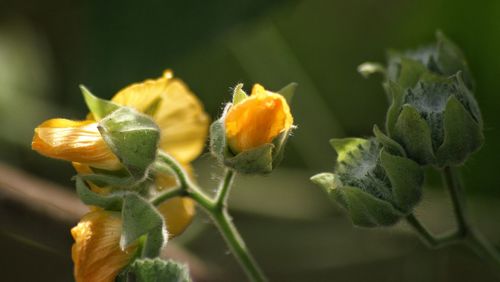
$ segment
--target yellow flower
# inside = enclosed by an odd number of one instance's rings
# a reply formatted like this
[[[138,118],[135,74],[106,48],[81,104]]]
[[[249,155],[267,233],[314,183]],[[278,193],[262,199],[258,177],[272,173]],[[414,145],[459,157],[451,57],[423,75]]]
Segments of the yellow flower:
[[[72,248],[72,258],[74,262],[74,275],[76,282],[112,282],[123,267],[125,267],[134,255],[137,249],[137,244],[134,244],[123,251],[120,248],[119,243],[122,225],[119,213],[108,212],[100,209],[88,213],[82,218],[78,225],[71,229],[71,233],[75,241]]]
[[[111,100],[117,104],[130,107],[151,116],[161,130],[160,148],[175,158],[189,171],[189,164],[202,152],[207,135],[209,119],[201,103],[182,81],[174,78],[171,71],[165,71],[162,77],[131,85],[118,92]],[[117,158],[107,146],[97,129],[97,123],[90,113],[87,121],[76,121],[57,119],[46,121],[36,128],[32,144],[33,149],[46,156],[71,161],[77,172],[87,174],[93,172],[92,168],[115,170],[122,168]],[[71,252],[75,265],[75,276],[78,281],[111,281],[130,258],[130,254],[119,251],[119,240],[121,221],[105,212],[92,211],[71,231],[76,241]],[[179,235],[189,224],[194,214],[194,203],[190,198],[175,197],[161,204],[158,209],[165,219],[170,236]],[[157,176],[156,183],[158,192],[176,187],[176,182],[174,178],[167,176]],[[109,193],[109,189],[91,184],[92,190],[104,194]],[[103,229],[105,225],[110,223],[113,227]],[[105,256],[112,261],[101,261]],[[98,239],[103,236],[107,239]],[[102,280],[98,275],[103,275]]]
[[[255,84],[252,90],[251,96],[230,108],[225,117],[225,123],[226,139],[231,150],[235,153],[246,151],[260,146],[264,144],[269,143],[281,133],[289,129],[293,124],[293,118],[290,112],[290,108],[282,95],[265,90],[261,85]]]

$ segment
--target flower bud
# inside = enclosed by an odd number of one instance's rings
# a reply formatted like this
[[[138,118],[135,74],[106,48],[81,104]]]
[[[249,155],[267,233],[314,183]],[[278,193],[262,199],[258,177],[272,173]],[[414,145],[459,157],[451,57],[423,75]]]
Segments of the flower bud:
[[[388,226],[394,224],[402,217],[410,213],[420,199],[423,180],[423,172],[417,163],[399,154],[390,153],[395,147],[398,152],[397,146],[388,149],[378,141],[381,136],[376,139],[361,139],[357,138],[335,139],[331,140],[331,144],[337,152],[337,162],[333,173],[321,173],[314,176],[310,179],[326,190],[330,197],[346,208],[354,224],[363,227]]]
[[[409,87],[413,87],[419,79],[421,75],[427,72],[447,77],[454,75],[459,72],[463,73],[463,78],[467,87],[472,91],[474,83],[467,63],[464,54],[457,45],[446,37],[441,31],[436,32],[436,42],[432,44],[413,50],[408,50],[403,52],[393,51],[388,52],[387,79],[398,83],[404,88]]]
[[[255,84],[249,97],[241,88],[241,84],[235,87],[232,104],[227,105],[222,117],[211,125],[211,151],[226,166],[243,173],[269,173],[276,167],[281,160],[285,144],[293,126],[293,119],[287,101],[281,92],[287,92],[290,96],[296,85],[291,84],[277,93],[267,91],[261,85]]]
[[[432,164],[438,167],[462,164],[470,154],[479,149],[484,139],[482,131],[483,126],[479,108],[472,94],[463,81],[460,73],[447,78],[426,73],[415,86],[405,89],[398,84],[390,81],[387,88],[392,97],[392,103],[388,111],[386,125],[390,137],[402,145],[410,158],[422,165]]]

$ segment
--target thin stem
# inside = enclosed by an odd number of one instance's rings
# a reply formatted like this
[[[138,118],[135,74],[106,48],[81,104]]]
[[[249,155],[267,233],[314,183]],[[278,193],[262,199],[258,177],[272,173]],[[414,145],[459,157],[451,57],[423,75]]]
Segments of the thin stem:
[[[480,257],[488,263],[500,278],[500,255],[493,245],[476,230],[471,225],[467,217],[466,210],[466,202],[464,190],[460,184],[456,170],[451,167],[445,167],[442,173],[443,179],[450,194],[457,223],[457,232],[462,236],[461,243],[462,243],[470,248]]]
[[[257,265],[246,246],[246,245],[238,231],[234,225],[230,216],[225,207],[214,214],[211,215],[227,243],[233,253],[245,271],[250,280],[256,282],[262,282],[267,280]]]
[[[443,180],[449,192],[452,201],[453,207],[457,222],[457,231],[464,235],[468,232],[469,226],[468,221],[466,217],[466,203],[465,196],[464,192],[457,175],[456,171],[451,167],[445,167],[442,174],[443,176]]]
[[[151,203],[156,206],[171,198],[178,196],[180,196],[184,194],[184,192],[182,188],[178,187],[178,188],[171,189],[164,192],[160,194],[151,200]]]
[[[459,232],[455,232],[448,234],[440,236],[435,236],[416,218],[414,214],[411,214],[406,217],[407,221],[414,229],[419,235],[422,240],[431,248],[440,248],[452,244],[460,242],[463,238]]]
[[[498,277],[500,277],[500,254],[495,248],[482,234],[475,230],[469,230],[469,235],[466,239],[464,243],[466,245],[470,248],[481,258],[488,263],[491,268],[495,271]]]
[[[266,279],[251,255],[238,231],[234,225],[230,216],[227,210],[227,200],[235,174],[233,170],[226,170],[224,178],[214,200],[203,192],[203,190],[189,180],[186,173],[180,164],[166,153],[159,152],[159,161],[157,166],[160,173],[166,173],[173,172],[177,177],[180,185],[179,192],[165,193],[152,201],[157,205],[179,193],[180,194],[184,193],[196,202],[211,216],[232,252],[244,270],[250,280],[257,282],[266,281]],[[161,167],[166,164],[170,169],[168,171]]]
[[[227,169],[223,180],[221,186],[218,190],[217,194],[215,198],[215,204],[222,207],[223,206],[227,205],[227,199],[229,195],[229,192],[236,174],[233,170],[229,169]]]

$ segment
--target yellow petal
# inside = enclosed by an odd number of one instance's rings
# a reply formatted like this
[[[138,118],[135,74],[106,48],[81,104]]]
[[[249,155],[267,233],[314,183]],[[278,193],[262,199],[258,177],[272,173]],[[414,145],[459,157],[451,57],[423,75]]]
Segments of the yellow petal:
[[[118,104],[131,107],[143,112],[150,114],[161,130],[160,148],[170,154],[180,162],[184,163],[188,163],[195,159],[202,151],[204,146],[208,131],[209,118],[205,112],[201,103],[197,98],[180,79],[175,79],[170,71],[166,71],[163,77],[156,79],[134,84],[122,90],[113,97],[112,101]],[[153,104],[158,103],[153,114],[149,112]]]
[[[92,121],[75,121],[64,119],[53,119],[45,121],[36,128],[32,143],[32,149],[46,156],[59,159],[87,164],[99,168],[113,170],[120,167],[120,163],[117,157],[111,151],[102,138],[97,128],[97,123]]]
[[[97,210],[87,213],[78,224],[70,231],[75,241],[72,248],[72,257],[74,264],[74,274],[76,282],[109,282],[113,281],[117,275],[128,263],[137,249],[137,245],[132,245],[123,252],[120,248],[119,243],[121,232],[121,220],[118,213],[114,213],[101,210]]]
[[[257,84],[253,87],[251,96],[236,105],[232,106],[225,117],[225,122],[226,138],[231,149],[236,153],[244,151],[269,143],[282,132],[287,130],[293,125],[293,118],[290,112],[290,108],[283,96],[266,90],[260,85]]]
[[[191,222],[195,212],[194,202],[190,198],[184,197],[175,197],[168,200],[158,206],[158,210],[163,216],[167,225],[167,230],[171,236],[177,236],[183,232]],[[158,175],[156,179],[156,184],[158,191],[163,191],[177,187],[177,182],[175,176],[163,175]],[[191,166],[187,165],[183,165],[190,175],[192,171]]]

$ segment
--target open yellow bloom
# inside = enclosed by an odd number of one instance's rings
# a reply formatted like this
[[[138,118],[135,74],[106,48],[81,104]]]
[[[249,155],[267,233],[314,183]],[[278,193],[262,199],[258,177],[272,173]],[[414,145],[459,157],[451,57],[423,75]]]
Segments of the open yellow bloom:
[[[74,275],[76,282],[112,282],[123,267],[125,267],[134,255],[137,248],[137,244],[132,245],[123,251],[120,248],[119,243],[122,225],[121,219],[119,213],[108,212],[100,209],[87,213],[81,220],[71,231],[73,237],[75,242],[72,248],[72,256],[74,263]]]
[[[184,167],[189,168],[189,164],[202,152],[208,131],[209,119],[201,103],[182,81],[174,78],[170,71],[166,71],[160,78],[130,85],[116,94],[111,100],[117,104],[130,107],[151,116],[161,130],[160,148],[178,160]],[[107,146],[97,129],[97,123],[90,113],[87,121],[74,121],[62,119],[54,119],[46,121],[36,128],[32,144],[33,149],[46,156],[71,161],[78,172],[86,174],[93,172],[92,168],[114,170],[122,168],[117,158]],[[130,253],[118,252],[120,232],[115,232],[122,225],[120,221],[104,212],[97,213],[93,211],[84,217],[72,231],[75,242],[72,250],[75,267],[75,276],[78,281],[111,281],[130,258]],[[170,236],[180,234],[189,224],[194,214],[194,204],[190,198],[175,197],[161,204],[158,209],[165,219]],[[156,180],[158,191],[174,188],[176,184],[175,179],[159,175]],[[91,184],[92,190],[99,193],[109,193],[109,189]],[[115,229],[103,229],[104,222],[113,225]],[[108,255],[112,260],[108,262],[99,259]],[[103,235],[106,239],[101,239]]]
[[[230,108],[225,118],[225,123],[226,139],[231,150],[235,153],[237,153],[258,147],[264,144],[269,143],[281,133],[289,129],[293,124],[293,118],[288,104],[282,95],[265,90],[261,85],[255,84],[252,90],[251,96]]]

